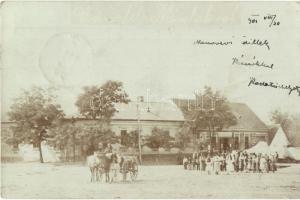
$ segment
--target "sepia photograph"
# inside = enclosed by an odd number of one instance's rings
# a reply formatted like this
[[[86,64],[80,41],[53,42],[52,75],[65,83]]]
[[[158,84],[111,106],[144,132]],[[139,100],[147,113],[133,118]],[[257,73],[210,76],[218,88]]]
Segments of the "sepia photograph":
[[[0,43],[1,93],[1,197],[7,199],[300,199],[300,2],[292,1],[261,2],[235,1],[24,1],[4,1],[0,3],[1,24]]]

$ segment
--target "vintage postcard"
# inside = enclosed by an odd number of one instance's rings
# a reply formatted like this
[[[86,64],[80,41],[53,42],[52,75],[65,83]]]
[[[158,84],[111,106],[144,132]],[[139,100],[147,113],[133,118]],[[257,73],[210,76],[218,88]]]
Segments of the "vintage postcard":
[[[1,1],[1,152],[1,198],[61,199],[66,198],[144,199],[149,198],[211,198],[215,199],[250,198],[300,198],[300,2],[269,2],[135,1]]]

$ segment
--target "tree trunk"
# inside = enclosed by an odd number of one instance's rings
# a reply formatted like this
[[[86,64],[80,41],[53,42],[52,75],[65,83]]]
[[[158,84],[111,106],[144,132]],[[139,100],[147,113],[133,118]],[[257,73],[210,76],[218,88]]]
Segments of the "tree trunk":
[[[40,162],[43,163],[44,163],[42,151],[41,144],[41,140],[38,141],[38,146],[40,158]]]
[[[84,155],[83,144],[83,137],[80,137],[80,160],[84,160],[84,156],[85,157]]]
[[[75,138],[75,133],[72,134],[73,146],[73,160],[75,163],[76,157],[76,151],[75,153],[76,149],[76,146],[75,141],[76,143]]]

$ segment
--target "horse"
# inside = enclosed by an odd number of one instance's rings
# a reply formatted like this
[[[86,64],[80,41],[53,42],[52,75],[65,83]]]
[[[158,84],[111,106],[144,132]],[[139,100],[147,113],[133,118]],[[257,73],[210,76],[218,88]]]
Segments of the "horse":
[[[87,164],[89,168],[91,173],[91,177],[90,180],[91,182],[98,181],[99,181],[99,175],[98,170],[99,166],[101,163],[101,161],[98,156],[96,152],[94,152],[94,154],[87,157]]]
[[[106,182],[110,182],[109,174],[110,170],[110,167],[114,156],[116,156],[115,154],[109,153],[102,155],[96,152],[94,152],[94,154],[87,157],[87,164],[90,170],[91,174],[91,182],[100,181],[101,181],[103,175],[104,173],[106,178],[105,180]]]
[[[116,160],[117,155],[112,153],[108,153],[99,157],[98,158],[100,159],[100,163],[98,167],[98,172],[100,175],[101,180],[103,175],[104,173],[105,175],[105,182],[109,182],[109,183],[111,182],[110,175],[110,171],[112,162]]]
[[[118,179],[118,173],[120,173],[120,164],[119,166],[120,161],[120,157],[116,154],[114,155],[113,153],[111,160],[113,162],[111,162],[109,174],[110,182],[111,183]]]

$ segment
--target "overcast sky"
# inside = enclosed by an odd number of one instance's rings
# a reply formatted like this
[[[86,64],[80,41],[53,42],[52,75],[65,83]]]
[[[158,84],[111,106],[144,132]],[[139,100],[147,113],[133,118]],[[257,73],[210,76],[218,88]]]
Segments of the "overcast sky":
[[[76,113],[75,101],[83,86],[101,84],[110,79],[122,81],[125,89],[133,100],[140,95],[146,96],[148,90],[151,101],[165,101],[173,97],[192,97],[195,90],[201,91],[206,84],[222,91],[230,101],[246,103],[261,119],[268,123],[270,111],[277,108],[291,112],[300,112],[300,96],[295,92],[290,95],[284,90],[255,86],[247,87],[251,76],[263,81],[269,81],[300,86],[300,17],[299,4],[292,2],[254,2],[250,3],[192,2],[187,3],[179,2],[90,2],[83,3],[77,2],[5,2],[3,7],[2,61],[2,119],[8,110],[13,98],[19,94],[22,88],[27,89],[34,85],[46,87],[51,86],[58,87],[59,101],[68,115]],[[254,66],[241,66],[232,64],[232,57],[240,58],[242,54],[250,61],[253,57],[268,64],[274,64],[273,69]],[[265,46],[241,46],[241,40],[253,38],[268,40],[270,51]],[[207,45],[194,45],[195,40],[210,41],[233,41],[232,45],[223,46]],[[280,22],[279,26],[269,26],[269,21],[262,18],[268,14],[276,14],[275,22]],[[257,24],[248,24],[248,18],[252,15],[259,15]]]

